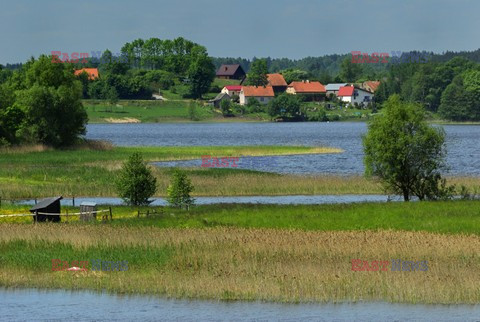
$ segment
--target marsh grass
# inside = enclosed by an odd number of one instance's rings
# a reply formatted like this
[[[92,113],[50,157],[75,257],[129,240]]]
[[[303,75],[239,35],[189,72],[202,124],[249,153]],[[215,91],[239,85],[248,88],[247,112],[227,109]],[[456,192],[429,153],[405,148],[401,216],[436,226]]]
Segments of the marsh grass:
[[[285,146],[193,147],[112,147],[104,143],[86,142],[81,149],[71,150],[53,150],[49,149],[38,151],[38,148],[18,148],[5,153],[0,153],[0,198],[20,198],[39,197],[55,195],[73,196],[116,196],[115,190],[111,183],[122,163],[134,152],[141,152],[145,160],[152,162],[157,161],[185,160],[199,158],[203,155],[233,156],[246,155],[252,156],[265,155],[279,155],[325,153],[338,153],[342,151],[334,148],[317,147]],[[199,187],[197,194],[225,195],[232,184],[222,189],[218,187],[214,180],[207,180],[206,176],[202,175],[192,179]],[[164,195],[169,177],[165,177],[162,169],[154,169],[159,181],[159,195]],[[258,176],[263,177],[262,173],[240,171],[236,173],[231,172],[231,176],[236,178],[238,182],[244,181],[250,177]],[[220,173],[222,169],[205,169],[204,174],[214,177],[216,173]],[[211,193],[217,190],[222,191],[218,193]],[[203,185],[201,177],[206,181]],[[241,189],[246,190],[245,184]]]
[[[102,225],[79,225],[48,224],[35,226],[10,224],[0,226],[0,285],[10,287],[28,287],[86,289],[124,293],[156,294],[171,297],[234,300],[259,300],[289,302],[310,301],[345,301],[376,300],[417,303],[478,303],[480,299],[478,272],[480,268],[480,237],[471,235],[451,235],[417,232],[381,230],[323,232],[273,229],[247,229],[222,227],[199,229],[189,229],[144,227],[140,229]],[[69,261],[80,260],[82,256],[88,259],[92,256],[103,256],[116,260],[130,260],[128,272],[54,272],[50,271],[51,257]],[[351,259],[360,259],[369,261],[398,259],[417,261],[428,260],[428,271],[400,272],[390,271],[355,272],[351,270]]]

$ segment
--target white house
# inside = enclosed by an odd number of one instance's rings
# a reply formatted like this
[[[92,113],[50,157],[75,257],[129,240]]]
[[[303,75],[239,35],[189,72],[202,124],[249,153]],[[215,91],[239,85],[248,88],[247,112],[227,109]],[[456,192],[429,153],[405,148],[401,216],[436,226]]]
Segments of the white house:
[[[240,96],[240,92],[242,88],[242,86],[240,85],[226,85],[221,91],[221,93],[225,93],[229,95],[231,97],[235,95],[238,96]]]
[[[268,104],[269,101],[274,99],[274,91],[272,86],[267,86],[263,87],[263,86],[258,87],[254,86],[242,86],[242,89],[240,93],[240,105],[246,105],[250,99],[254,98],[258,100],[262,104]]]
[[[373,93],[363,89],[352,86],[343,86],[338,90],[337,96],[340,100],[349,104],[352,105],[356,103],[359,105],[364,106],[368,105],[373,99]]]

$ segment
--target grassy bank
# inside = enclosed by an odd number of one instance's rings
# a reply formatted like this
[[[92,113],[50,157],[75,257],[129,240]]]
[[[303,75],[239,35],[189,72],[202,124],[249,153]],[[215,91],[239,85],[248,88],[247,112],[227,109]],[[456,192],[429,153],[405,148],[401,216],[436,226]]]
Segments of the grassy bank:
[[[232,118],[232,117],[225,118],[219,110],[215,110],[208,106],[204,106],[203,103],[196,103],[194,110],[190,110],[192,100],[171,100],[165,101],[143,100],[121,100],[115,104],[111,104],[106,101],[98,100],[84,100],[83,103],[87,112],[90,123],[153,123],[176,122],[195,122],[199,121],[206,122],[233,122],[270,121],[270,117],[265,113],[254,113]]]
[[[113,224],[0,224],[0,286],[106,290],[111,292],[153,294],[171,297],[235,300],[300,301],[339,301],[376,300],[419,303],[480,303],[480,281],[477,277],[480,267],[479,202],[425,203],[374,204],[317,206],[200,206],[188,215],[174,210],[156,218],[128,218],[131,208],[115,208],[113,213],[121,213],[124,219],[114,219]],[[128,271],[51,272],[51,260],[57,258],[68,262],[100,259],[107,261],[128,261]],[[387,261],[394,259],[428,262],[428,271],[392,271],[390,265],[387,271],[352,271],[351,259]]]
[[[359,230],[387,230],[420,231],[448,234],[471,234],[480,235],[480,201],[450,201],[446,202],[418,202],[406,203],[400,202],[320,205],[268,205],[246,204],[225,204],[196,206],[188,212],[176,209],[159,207],[155,208],[141,207],[113,206],[112,211],[115,219],[111,224],[115,226],[124,227],[190,228],[233,227],[251,229],[255,228],[282,229],[292,229],[326,231]],[[28,213],[29,206],[13,205],[4,206],[0,210],[0,214]],[[32,223],[32,217],[19,217],[17,218],[0,218],[0,223]],[[149,209],[159,211],[157,215],[146,217],[137,218],[137,210],[145,212]],[[65,207],[63,211],[77,212],[79,208]],[[75,223],[75,219],[70,218],[69,222]]]
[[[99,144],[98,146],[87,146],[74,150],[53,150],[40,147],[33,147],[11,150],[2,150],[0,154],[0,198],[37,198],[55,195],[62,195],[66,197],[95,196],[104,197],[117,196],[112,181],[123,163],[133,151],[141,152],[148,161],[156,161],[200,159],[202,155],[221,156],[246,156],[324,153],[339,153],[339,149],[316,147],[260,146],[220,147],[112,147]],[[382,187],[374,181],[368,180],[361,176],[309,176],[287,175],[231,168],[204,168],[198,167],[185,169],[195,186],[194,195],[199,196],[287,195],[344,194],[383,194]],[[164,196],[171,177],[171,168],[151,167],[158,182],[157,196]],[[449,183],[465,186],[472,190],[480,190],[480,177],[463,177],[461,178],[449,178]]]
[[[112,184],[112,179],[117,173],[122,164],[134,151],[141,152],[147,161],[156,161],[200,159],[202,155],[221,156],[248,156],[302,154],[321,153],[337,153],[342,151],[334,148],[312,147],[263,146],[175,147],[115,147],[99,144],[95,146],[86,146],[73,150],[54,150],[41,147],[28,147],[10,150],[2,150],[0,154],[0,197],[6,198],[40,197],[53,195],[76,196],[115,196],[115,190]],[[268,194],[272,192],[269,183],[282,181],[280,176],[250,171],[237,170],[233,168],[225,169],[218,169],[199,168],[190,171],[198,195],[211,195],[248,194],[250,183],[256,187],[249,193],[257,193],[263,190]],[[159,181],[158,195],[163,195],[170,179],[170,169],[164,169],[152,168]],[[295,179],[289,179],[283,185],[292,183]],[[265,180],[269,178],[273,181]]]

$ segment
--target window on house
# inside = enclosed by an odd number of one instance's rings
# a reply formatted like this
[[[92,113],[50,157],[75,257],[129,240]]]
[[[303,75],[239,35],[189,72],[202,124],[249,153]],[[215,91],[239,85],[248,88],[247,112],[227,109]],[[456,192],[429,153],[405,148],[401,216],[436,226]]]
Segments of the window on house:
[[[264,102],[262,101],[264,101],[264,97],[260,97],[260,101]]]

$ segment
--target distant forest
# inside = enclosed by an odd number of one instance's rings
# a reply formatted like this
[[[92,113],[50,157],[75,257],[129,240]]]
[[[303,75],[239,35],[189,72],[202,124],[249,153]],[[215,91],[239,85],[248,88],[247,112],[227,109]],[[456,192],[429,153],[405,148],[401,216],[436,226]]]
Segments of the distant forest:
[[[266,58],[268,70],[273,73],[288,69],[299,69],[309,72],[315,78],[319,79],[326,78],[327,75],[332,78],[339,74],[342,61],[346,58],[351,59],[352,55],[350,53],[346,54],[335,54],[316,57],[307,57],[297,60],[286,58]],[[426,54],[431,62],[446,62],[455,57],[463,57],[474,62],[480,63],[480,49],[473,51],[449,51],[439,54],[423,51],[422,54]],[[223,64],[240,64],[247,73],[250,67],[251,62],[258,58],[254,57],[253,59],[226,57],[213,57],[213,63],[217,69]],[[370,73],[385,74],[392,64],[375,63],[377,64],[362,64]],[[402,53],[408,55],[419,52],[416,51],[404,52]]]

